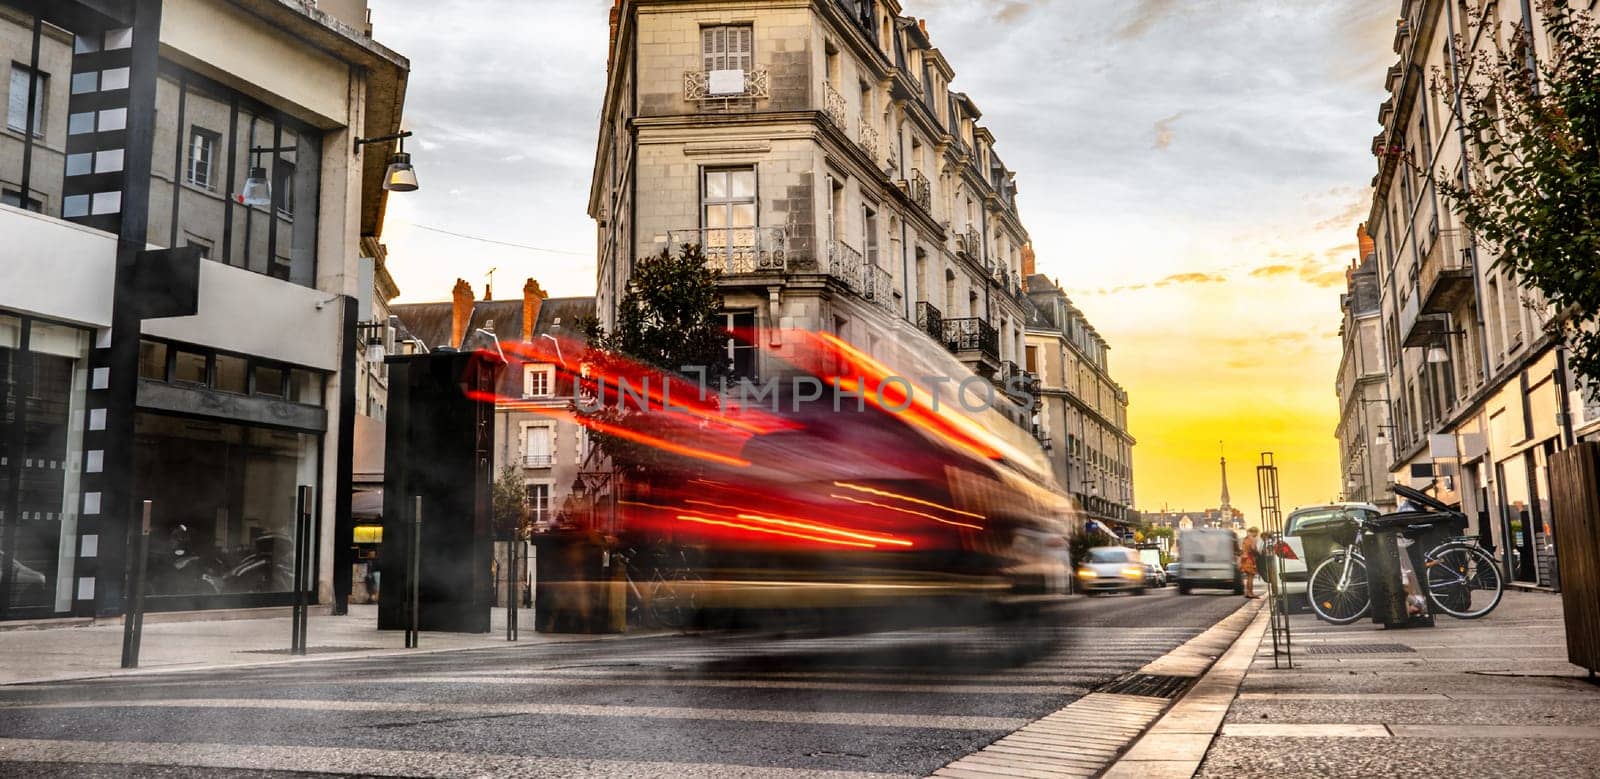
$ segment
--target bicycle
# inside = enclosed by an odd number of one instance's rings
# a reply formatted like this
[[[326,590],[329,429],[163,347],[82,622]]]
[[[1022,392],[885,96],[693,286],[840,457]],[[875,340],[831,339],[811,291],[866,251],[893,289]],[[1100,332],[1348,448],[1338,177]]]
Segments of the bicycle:
[[[682,548],[670,551],[660,546],[651,546],[648,564],[642,559],[638,548],[629,548],[615,555],[622,563],[627,589],[627,614],[629,624],[680,629],[691,625],[698,611],[697,586],[702,580],[689,561],[687,553]]]
[[[1394,485],[1395,492],[1433,511],[1417,512],[1375,519],[1351,521],[1351,539],[1316,567],[1307,580],[1308,599],[1319,618],[1336,625],[1351,624],[1366,615],[1371,607],[1365,559],[1356,548],[1362,534],[1376,527],[1401,526],[1406,537],[1420,536],[1445,523],[1459,533],[1466,525],[1466,517],[1425,495],[1402,485]],[[1429,602],[1439,611],[1459,619],[1479,619],[1495,609],[1503,596],[1504,584],[1498,561],[1480,546],[1476,536],[1453,535],[1422,554],[1423,588]]]

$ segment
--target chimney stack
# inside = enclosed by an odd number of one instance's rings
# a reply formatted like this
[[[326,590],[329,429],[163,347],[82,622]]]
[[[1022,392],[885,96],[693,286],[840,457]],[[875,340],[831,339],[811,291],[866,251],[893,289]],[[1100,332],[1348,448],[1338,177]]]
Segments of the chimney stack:
[[[1033,248],[1030,242],[1023,246],[1021,252],[1021,263],[1022,285],[1025,290],[1027,286],[1027,280],[1036,273],[1036,256]]]
[[[1358,226],[1357,233],[1359,256],[1357,261],[1364,261],[1368,255],[1375,253],[1375,241],[1368,235],[1364,222]]]
[[[548,294],[544,291],[536,280],[530,278],[526,280],[523,290],[523,315],[522,338],[524,342],[531,342],[542,305],[544,299],[548,298]]]
[[[462,343],[471,319],[474,306],[474,294],[470,284],[463,279],[458,278],[452,291],[453,304],[452,317],[452,334],[449,346],[453,348],[459,348]]]

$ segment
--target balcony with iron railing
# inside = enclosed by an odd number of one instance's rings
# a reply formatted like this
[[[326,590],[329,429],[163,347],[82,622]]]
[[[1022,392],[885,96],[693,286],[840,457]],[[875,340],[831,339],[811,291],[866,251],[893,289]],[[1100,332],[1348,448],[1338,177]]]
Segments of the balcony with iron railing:
[[[523,460],[523,468],[547,468],[554,466],[554,456],[551,454],[526,454]]]
[[[1459,309],[1470,300],[1474,292],[1471,250],[1466,244],[1467,236],[1461,228],[1439,230],[1423,260],[1419,272],[1420,314],[1449,313]]]
[[[943,320],[944,340],[948,349],[959,356],[965,353],[977,353],[994,362],[998,362],[998,351],[999,338],[997,329],[982,318],[969,317]]]
[[[944,338],[943,317],[941,311],[931,303],[924,301],[919,301],[916,307],[916,323],[918,328],[937,341],[943,342]]]
[[[847,105],[845,99],[834,87],[831,83],[823,82],[823,113],[842,131],[848,131],[847,114]]]
[[[880,132],[869,120],[865,114],[858,116],[858,144],[875,162],[878,158],[881,141]]]
[[[825,269],[828,275],[840,281],[853,292],[860,294],[863,287],[863,267],[865,263],[863,256],[859,251],[840,240],[834,239],[828,242],[827,265]]]
[[[981,234],[974,228],[970,226],[963,232],[956,235],[958,252],[964,253],[974,260],[981,260],[984,256],[981,243]]]
[[[915,203],[931,216],[933,212],[931,197],[931,184],[928,178],[918,169],[912,169],[910,183],[910,196]]]
[[[892,315],[899,316],[901,312],[894,295],[894,285],[892,273],[870,262],[866,262],[863,267],[863,287],[860,294],[865,299],[880,306]]]
[[[749,70],[736,69],[713,71],[693,70],[684,72],[684,100],[697,103],[702,111],[731,110],[747,110],[753,106],[753,100],[770,98],[769,74],[765,68],[757,67]]]
[[[708,268],[721,271],[724,276],[734,276],[756,274],[784,273],[788,266],[787,235],[785,229],[780,227],[758,228],[708,228],[669,231],[669,247],[676,252],[678,247],[688,244],[700,246]]]

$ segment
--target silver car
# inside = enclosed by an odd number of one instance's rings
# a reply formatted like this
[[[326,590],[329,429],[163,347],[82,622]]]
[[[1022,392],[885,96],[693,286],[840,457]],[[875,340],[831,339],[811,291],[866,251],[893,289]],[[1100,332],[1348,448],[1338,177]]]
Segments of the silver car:
[[[1146,571],[1135,550],[1125,547],[1095,547],[1090,550],[1076,571],[1080,589],[1085,593],[1091,595],[1107,592],[1130,592],[1136,595],[1143,595],[1146,590]]]

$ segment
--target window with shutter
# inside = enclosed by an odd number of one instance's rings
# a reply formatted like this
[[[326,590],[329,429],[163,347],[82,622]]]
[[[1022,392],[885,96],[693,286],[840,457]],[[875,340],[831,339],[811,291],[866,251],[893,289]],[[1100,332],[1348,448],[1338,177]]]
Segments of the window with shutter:
[[[717,26],[702,28],[702,46],[704,70],[708,72],[723,70],[737,70],[750,71],[753,66],[753,29],[749,26]]]
[[[528,427],[525,432],[525,467],[549,467],[553,462],[553,429],[546,427]]]

